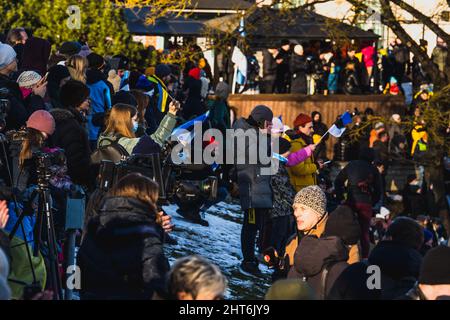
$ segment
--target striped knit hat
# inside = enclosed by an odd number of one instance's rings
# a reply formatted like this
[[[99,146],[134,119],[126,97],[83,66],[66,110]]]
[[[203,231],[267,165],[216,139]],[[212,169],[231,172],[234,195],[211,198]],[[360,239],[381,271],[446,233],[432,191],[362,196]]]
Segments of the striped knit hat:
[[[25,71],[20,74],[20,75],[17,80],[17,82],[19,85],[19,87],[26,88],[30,88],[32,87],[39,82],[42,78],[37,72],[33,71]]]
[[[294,199],[294,204],[299,204],[304,206],[310,209],[316,213],[320,218],[324,216],[327,212],[326,208],[327,202],[326,196],[320,187],[316,185],[312,185],[304,188],[297,193]]]

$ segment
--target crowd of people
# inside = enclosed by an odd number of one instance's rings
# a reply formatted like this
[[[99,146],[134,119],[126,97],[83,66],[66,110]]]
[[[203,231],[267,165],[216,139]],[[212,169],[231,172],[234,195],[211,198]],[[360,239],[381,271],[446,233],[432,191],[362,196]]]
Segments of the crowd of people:
[[[409,49],[399,38],[389,44],[389,48],[382,48],[378,50],[373,42],[367,41],[341,48],[320,42],[300,43],[283,40],[279,47],[270,48],[263,51],[262,77],[255,76],[257,81],[251,79],[250,84],[258,83],[260,93],[279,93],[316,94],[345,94],[349,95],[381,93],[395,95],[404,94],[406,104],[410,106],[414,98],[414,93],[425,92],[429,93],[433,91],[431,80],[416,57],[411,59]],[[432,53],[431,60],[438,66],[441,76],[445,79],[445,69],[448,50],[447,45],[442,39],[438,39],[437,44]],[[419,42],[422,50],[427,51],[427,42],[423,40]],[[251,51],[247,56],[248,61],[254,60]]]
[[[164,251],[173,230],[172,218],[163,212],[158,203],[160,188],[153,180],[139,173],[126,174],[107,191],[101,190],[97,180],[99,173],[98,161],[106,147],[113,148],[123,157],[161,153],[177,125],[209,112],[209,126],[223,132],[232,128],[268,136],[268,150],[276,139],[282,159],[277,173],[262,176],[263,162],[225,165],[221,169],[220,189],[238,198],[243,213],[241,239],[242,257],[241,272],[255,279],[262,275],[258,265],[263,262],[273,269],[273,285],[267,294],[267,299],[437,299],[450,296],[450,248],[446,244],[447,234],[435,213],[449,204],[434,202],[424,166],[420,165],[420,156],[427,153],[427,134],[419,106],[412,111],[415,122],[412,132],[405,132],[400,115],[394,114],[391,120],[372,124],[373,111],[355,112],[351,129],[336,143],[335,161],[349,162],[332,181],[325,136],[329,125],[323,123],[319,112],[298,115],[290,128],[274,115],[269,106],[257,105],[248,116],[239,118],[227,101],[231,86],[221,79],[210,95],[212,85],[204,57],[200,54],[184,66],[163,64],[132,70],[129,59],[124,54],[105,58],[78,41],[65,41],[53,55],[48,41],[33,36],[22,27],[9,31],[7,43],[0,43],[0,83],[4,130],[9,150],[2,155],[1,177],[2,183],[0,209],[0,299],[22,299],[28,283],[45,280],[50,256],[45,246],[37,256],[27,262],[25,246],[35,241],[34,232],[38,207],[34,190],[43,185],[41,168],[36,161],[37,153],[58,154],[64,150],[64,160],[51,164],[50,189],[57,207],[61,205],[59,200],[78,186],[89,197],[77,252],[77,265],[81,272],[80,299],[142,299],[215,300],[225,298],[227,280],[218,267],[206,257],[190,256],[178,259],[171,267]],[[268,55],[274,59],[272,79],[265,79],[265,87],[281,93],[307,90],[306,63],[301,45],[296,45],[291,55],[289,42],[283,42],[281,52],[268,50]],[[399,161],[416,161],[417,175],[410,176],[403,191],[404,209],[395,217],[388,209],[391,203],[384,181],[390,166]],[[355,50],[349,49],[345,68],[353,87],[365,93],[371,83],[360,78],[366,73],[373,78],[374,66],[370,61],[375,52],[366,46],[363,66],[355,56]],[[318,87],[333,93],[339,92],[341,62],[328,53],[323,53],[331,64],[324,74],[328,80],[313,79]],[[381,288],[367,288],[368,268],[374,265],[381,269]],[[57,293],[45,294],[39,291],[56,288],[50,278],[30,298],[56,297]],[[65,238],[58,235],[58,256],[64,266],[67,253]],[[406,76],[407,60],[402,64],[396,60],[398,65],[387,79]],[[26,213],[19,232],[8,238],[22,213]],[[348,137],[360,126],[364,128],[362,136],[356,142]],[[251,153],[251,142],[247,141],[242,151]],[[393,53],[396,58],[401,43],[397,43]],[[29,262],[34,265],[33,279],[30,274]],[[55,225],[61,224],[56,214]]]

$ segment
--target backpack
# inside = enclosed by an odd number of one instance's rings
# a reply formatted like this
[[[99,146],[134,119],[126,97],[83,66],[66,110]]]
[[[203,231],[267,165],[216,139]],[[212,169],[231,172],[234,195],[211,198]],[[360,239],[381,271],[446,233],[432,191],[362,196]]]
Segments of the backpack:
[[[116,163],[126,159],[126,158],[130,156],[126,149],[118,142],[120,137],[112,138],[103,137],[102,143],[91,155],[91,164],[99,165],[103,160],[107,160]],[[103,143],[104,141],[109,143],[105,145]]]

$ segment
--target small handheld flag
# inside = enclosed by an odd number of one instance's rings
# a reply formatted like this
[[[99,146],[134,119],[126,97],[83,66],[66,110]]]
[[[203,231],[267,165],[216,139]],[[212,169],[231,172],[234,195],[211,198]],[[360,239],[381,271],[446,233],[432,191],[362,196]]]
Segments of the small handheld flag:
[[[321,138],[319,141],[320,142],[328,133],[337,138],[341,137],[343,133],[344,133],[346,129],[346,125],[352,123],[352,115],[348,112],[344,112],[339,118],[328,130]]]
[[[284,157],[277,153],[273,153],[272,156],[272,158],[276,159],[284,163],[287,163],[288,161],[288,159]]]

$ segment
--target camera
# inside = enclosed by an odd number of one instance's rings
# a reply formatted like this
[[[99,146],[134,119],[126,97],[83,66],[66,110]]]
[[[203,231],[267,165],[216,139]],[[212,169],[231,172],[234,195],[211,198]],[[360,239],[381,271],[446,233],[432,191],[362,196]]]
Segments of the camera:
[[[170,160],[166,159],[162,161],[159,153],[147,155],[134,155],[127,159],[116,163],[106,160],[102,161],[100,165],[99,178],[99,186],[102,191],[106,192],[118,181],[127,174],[132,173],[139,173],[150,178],[159,185],[159,201],[161,205],[171,202],[179,202],[183,203],[213,201],[217,198],[218,181],[209,165],[175,165]]]
[[[9,94],[9,90],[6,88],[0,88],[0,132],[4,130],[6,127],[6,118],[11,106],[10,107],[10,102],[8,98]]]
[[[55,167],[60,167],[65,165],[65,159],[64,150],[57,148],[52,149],[42,150],[33,152],[32,156],[35,161],[36,165],[36,170],[38,178],[38,185],[42,187],[48,187],[50,178],[55,174]]]

